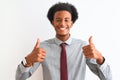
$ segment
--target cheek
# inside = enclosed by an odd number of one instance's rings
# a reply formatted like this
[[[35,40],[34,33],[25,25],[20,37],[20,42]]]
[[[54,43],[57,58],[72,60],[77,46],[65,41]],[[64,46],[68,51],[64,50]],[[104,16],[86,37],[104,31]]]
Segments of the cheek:
[[[69,26],[68,24],[70,30],[72,27],[71,23]]]
[[[72,28],[73,25],[72,21],[66,25],[70,27],[68,28]]]
[[[58,24],[53,22],[52,25],[54,28],[58,26]]]

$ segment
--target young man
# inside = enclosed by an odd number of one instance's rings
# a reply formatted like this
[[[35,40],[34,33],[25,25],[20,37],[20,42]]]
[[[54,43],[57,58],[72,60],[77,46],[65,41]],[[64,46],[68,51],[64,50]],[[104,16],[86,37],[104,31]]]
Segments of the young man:
[[[52,39],[50,39],[40,43],[40,40],[38,39],[34,48],[32,52],[28,55],[25,58],[18,66],[16,74],[16,80],[25,80],[30,77],[39,66],[41,64],[43,68],[43,79],[46,80],[85,80],[86,64],[88,65],[92,72],[96,74],[100,79],[101,80],[112,80],[110,69],[109,65],[107,64],[105,59],[102,55],[95,47],[92,41],[92,37],[89,38],[89,44],[86,44],[86,42],[79,39],[75,39],[70,36],[70,30],[73,25],[78,17],[78,14],[76,8],[72,5],[68,3],[58,3],[54,5],[49,9],[48,14],[47,16],[56,32],[56,37]],[[61,51],[62,49],[63,53],[65,53],[67,54],[63,56],[67,59],[65,59],[62,61],[63,57],[61,57]],[[64,46],[64,52],[63,50],[60,45],[62,44],[60,43],[64,43],[65,47]],[[62,64],[63,61],[65,63],[67,64]],[[64,70],[62,74],[62,69]],[[65,68],[67,69],[63,69],[63,67]],[[62,78],[64,77],[65,79]],[[62,65],[64,66],[61,66]],[[64,74],[65,73],[67,74]]]

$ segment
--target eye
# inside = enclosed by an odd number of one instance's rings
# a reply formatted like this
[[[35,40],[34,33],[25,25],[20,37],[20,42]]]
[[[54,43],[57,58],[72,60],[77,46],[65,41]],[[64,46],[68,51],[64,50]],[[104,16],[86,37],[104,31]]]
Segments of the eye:
[[[61,19],[55,19],[56,22],[61,22]]]
[[[65,19],[65,22],[70,22],[70,19]]]
[[[58,19],[55,21],[59,22],[62,20]]]
[[[65,22],[69,22],[69,20],[65,20]]]

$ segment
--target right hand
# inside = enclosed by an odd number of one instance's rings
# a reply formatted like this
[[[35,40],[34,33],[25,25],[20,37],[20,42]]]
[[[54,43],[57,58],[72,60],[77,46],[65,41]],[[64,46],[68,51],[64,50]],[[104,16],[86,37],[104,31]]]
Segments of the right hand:
[[[44,49],[39,47],[40,45],[40,41],[41,40],[37,39],[36,45],[35,45],[33,50],[30,54],[25,57],[25,58],[27,62],[27,65],[26,63],[25,67],[29,67],[35,63],[36,62],[43,62],[46,56],[46,50],[44,50]]]

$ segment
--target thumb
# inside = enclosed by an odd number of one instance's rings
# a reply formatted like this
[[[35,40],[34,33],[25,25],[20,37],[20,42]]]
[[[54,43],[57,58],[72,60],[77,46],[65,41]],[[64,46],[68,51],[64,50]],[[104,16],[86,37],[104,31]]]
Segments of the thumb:
[[[39,48],[40,44],[40,39],[38,37],[36,44],[34,48]]]
[[[89,41],[89,45],[92,45],[93,44],[92,37],[93,36],[90,36]]]

